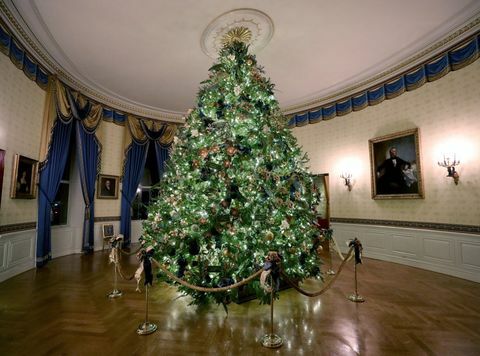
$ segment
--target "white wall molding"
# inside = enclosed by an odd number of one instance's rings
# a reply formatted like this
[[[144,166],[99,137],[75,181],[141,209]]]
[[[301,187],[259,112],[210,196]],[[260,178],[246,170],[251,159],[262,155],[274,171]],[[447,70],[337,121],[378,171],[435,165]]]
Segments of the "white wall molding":
[[[35,267],[35,246],[36,230],[27,230],[0,235],[0,282],[31,269]]]
[[[8,279],[35,267],[36,245],[36,230],[32,229],[2,234],[0,234],[0,282]],[[63,256],[82,253],[82,228],[65,225],[52,227],[52,258],[57,258]],[[102,225],[108,223],[113,223],[115,233],[119,233],[120,221],[112,221],[110,222],[101,222],[95,223],[94,250],[98,251],[102,250],[103,237],[102,236]],[[132,223],[132,230],[131,243],[138,243],[140,237],[142,233],[142,220],[134,220]],[[109,249],[109,245],[105,244],[105,249]]]
[[[480,283],[480,235],[420,229],[372,225],[367,225],[343,223],[331,223],[335,239],[344,253],[348,250],[347,243],[350,239],[357,237],[362,242],[363,248],[363,256],[393,262],[446,274]]]

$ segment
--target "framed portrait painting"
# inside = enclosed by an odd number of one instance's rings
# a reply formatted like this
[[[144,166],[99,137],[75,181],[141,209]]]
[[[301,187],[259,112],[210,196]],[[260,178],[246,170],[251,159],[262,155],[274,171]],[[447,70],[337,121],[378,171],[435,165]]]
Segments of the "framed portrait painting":
[[[16,199],[36,199],[38,166],[38,161],[16,154],[15,154],[13,162],[12,176],[10,197]]]
[[[100,174],[98,178],[97,184],[97,199],[118,199],[119,180],[119,176],[106,175]]]
[[[371,168],[372,194],[372,199],[408,199],[423,198],[424,194],[421,167],[419,143],[419,131],[417,128],[408,130],[376,138],[369,140],[369,145]]]

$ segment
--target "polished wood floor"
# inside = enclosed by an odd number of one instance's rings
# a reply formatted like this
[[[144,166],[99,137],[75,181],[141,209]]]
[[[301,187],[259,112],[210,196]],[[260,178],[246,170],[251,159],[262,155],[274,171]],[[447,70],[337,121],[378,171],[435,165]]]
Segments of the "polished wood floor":
[[[0,355],[274,355],[480,355],[480,284],[414,268],[365,258],[359,270],[359,292],[367,299],[364,304],[354,304],[344,297],[353,291],[353,267],[350,263],[333,287],[319,298],[307,298],[292,290],[282,291],[280,301],[275,303],[275,331],[285,339],[284,345],[278,350],[263,349],[259,342],[260,337],[269,331],[269,308],[254,301],[239,305],[230,304],[228,317],[222,307],[213,306],[202,310],[188,306],[188,297],[179,298],[175,288],[160,284],[155,285],[151,292],[150,319],[158,325],[158,331],[148,336],[138,336],[135,331],[144,318],[144,295],[135,292],[134,282],[120,281],[119,286],[125,295],[115,300],[109,300],[105,295],[111,290],[112,269],[107,263],[107,251],[88,256],[74,255],[55,259],[42,269],[29,271],[0,284]],[[134,257],[124,261],[126,271],[134,271]],[[321,286],[319,281],[310,281],[304,286],[313,290]]]

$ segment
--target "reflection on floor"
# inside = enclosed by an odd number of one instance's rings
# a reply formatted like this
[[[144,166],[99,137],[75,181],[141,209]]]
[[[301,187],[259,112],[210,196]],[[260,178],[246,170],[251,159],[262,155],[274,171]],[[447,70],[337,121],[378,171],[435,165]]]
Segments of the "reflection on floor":
[[[260,305],[255,300],[241,305],[230,304],[228,317],[220,305],[202,309],[188,306],[189,298],[180,296],[174,287],[156,283],[151,291],[150,320],[158,324],[158,331],[148,336],[138,336],[135,331],[144,318],[144,295],[135,292],[135,283],[120,280],[119,287],[124,293],[120,299],[110,300],[105,296],[112,288],[112,268],[107,263],[108,251],[88,256],[74,255],[56,259],[42,269],[29,271],[0,284],[0,354],[69,355],[196,355],[203,354],[226,355],[269,355],[273,354],[312,355],[476,355],[480,354],[480,284],[401,265],[368,259],[359,268],[359,291],[367,300],[362,304],[356,304],[345,299],[353,290],[353,262],[347,266],[333,287],[319,298],[307,298],[290,289],[282,292],[280,300],[275,303],[275,331],[285,339],[284,345],[278,350],[264,349],[259,343],[260,337],[269,331],[269,306]],[[137,260],[133,257],[123,261],[127,272],[133,272]],[[320,281],[308,281],[303,287],[313,290],[320,289]]]

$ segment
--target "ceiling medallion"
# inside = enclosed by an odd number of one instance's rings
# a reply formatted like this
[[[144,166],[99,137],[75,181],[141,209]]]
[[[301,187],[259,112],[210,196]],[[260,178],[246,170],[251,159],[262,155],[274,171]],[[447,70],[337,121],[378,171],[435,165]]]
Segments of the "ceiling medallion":
[[[251,9],[237,9],[225,13],[219,16],[210,23],[203,32],[201,38],[201,47],[203,52],[208,56],[214,59],[217,59],[220,49],[226,44],[235,41],[240,41],[249,44],[251,53],[257,53],[267,45],[273,36],[274,28],[273,22],[269,16],[259,10]]]

